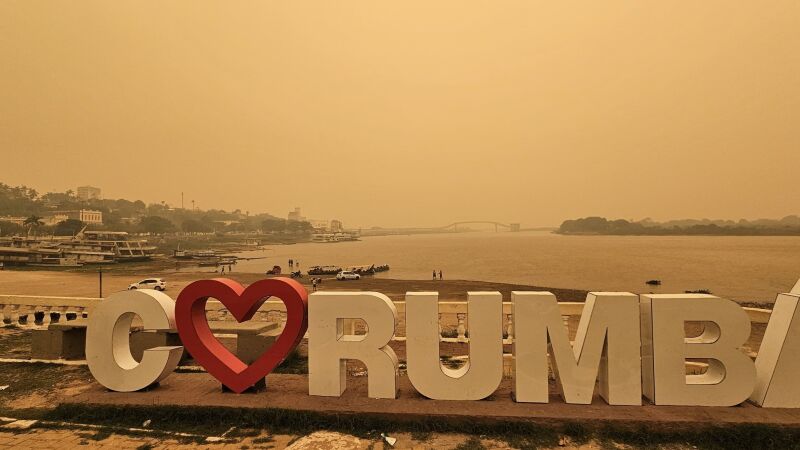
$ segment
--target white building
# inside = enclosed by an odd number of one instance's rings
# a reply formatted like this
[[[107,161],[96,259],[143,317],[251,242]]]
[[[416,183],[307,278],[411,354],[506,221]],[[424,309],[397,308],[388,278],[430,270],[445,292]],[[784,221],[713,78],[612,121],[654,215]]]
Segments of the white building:
[[[87,201],[91,199],[101,199],[101,189],[96,187],[88,186],[81,186],[77,188],[77,198],[83,201]]]
[[[101,225],[103,222],[102,211],[81,209],[77,211],[64,211],[54,212],[49,221],[56,223],[68,219],[75,219],[87,224],[94,224]]]
[[[78,219],[87,224],[102,224],[103,222],[102,215],[102,211],[90,210],[80,210]]]
[[[297,206],[294,210],[289,212],[287,217],[289,221],[304,221],[306,217],[303,217],[301,213],[301,209]]]
[[[314,229],[319,230],[327,231],[328,229],[328,221],[326,220],[308,219],[308,221]]]

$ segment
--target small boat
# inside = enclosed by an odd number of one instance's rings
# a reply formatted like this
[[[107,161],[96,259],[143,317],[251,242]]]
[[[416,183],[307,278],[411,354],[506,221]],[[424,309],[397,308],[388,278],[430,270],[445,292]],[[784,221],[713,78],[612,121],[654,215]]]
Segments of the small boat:
[[[659,286],[662,284],[661,280],[656,279],[653,279],[651,280],[646,281],[647,286],[648,285],[655,286]]]
[[[712,293],[710,290],[706,289],[700,289],[698,290],[686,290],[685,293],[690,294],[701,294],[712,295]]]
[[[176,259],[204,259],[218,257],[217,253],[213,250],[183,250],[177,249],[173,251],[173,257]]]
[[[334,275],[342,271],[342,268],[338,266],[328,265],[324,266],[312,266],[308,271],[308,275]]]
[[[365,265],[361,266],[356,266],[352,267],[349,271],[360,275],[367,276],[374,275],[376,272],[374,266],[374,265]]]

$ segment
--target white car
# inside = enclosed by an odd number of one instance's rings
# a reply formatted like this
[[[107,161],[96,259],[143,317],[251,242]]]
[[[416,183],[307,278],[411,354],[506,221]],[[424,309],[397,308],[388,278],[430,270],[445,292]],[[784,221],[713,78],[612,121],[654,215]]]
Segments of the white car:
[[[341,281],[344,280],[360,280],[361,276],[359,274],[349,271],[342,271],[338,273],[337,272],[336,279]]]
[[[133,284],[129,285],[128,290],[145,289],[154,289],[160,291],[166,290],[166,283],[163,279],[155,278],[151,278],[149,279],[145,279]]]

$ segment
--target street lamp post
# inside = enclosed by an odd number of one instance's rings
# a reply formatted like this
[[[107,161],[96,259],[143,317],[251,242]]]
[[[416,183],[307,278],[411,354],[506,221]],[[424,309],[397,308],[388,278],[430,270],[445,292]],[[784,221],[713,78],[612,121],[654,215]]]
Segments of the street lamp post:
[[[99,282],[99,298],[103,299],[103,275],[102,268],[100,268],[99,270],[98,268]]]

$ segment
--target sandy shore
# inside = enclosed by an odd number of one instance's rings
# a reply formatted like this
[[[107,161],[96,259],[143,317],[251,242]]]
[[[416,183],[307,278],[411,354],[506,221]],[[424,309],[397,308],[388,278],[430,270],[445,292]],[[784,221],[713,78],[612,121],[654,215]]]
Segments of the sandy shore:
[[[439,291],[441,300],[466,300],[468,291],[500,291],[507,302],[510,298],[510,292],[514,290],[548,290],[554,293],[560,301],[584,301],[586,296],[586,291],[501,283],[459,280],[400,280],[380,278],[364,277],[360,280],[338,281],[331,277],[325,278],[319,289],[330,290],[376,291],[385,294],[394,300],[403,300],[407,291]],[[11,270],[0,271],[0,295],[28,295],[90,297],[99,297],[99,277],[97,273],[51,271]],[[168,286],[166,293],[175,298],[185,286],[196,280],[225,276],[246,285],[265,277],[259,274],[233,272],[222,275],[211,270],[184,271],[178,272],[168,270],[152,271],[126,271],[107,271],[103,275],[103,295],[107,296],[111,293],[127,289],[128,285],[148,277],[164,278]],[[307,277],[298,280],[311,290],[311,279]]]

